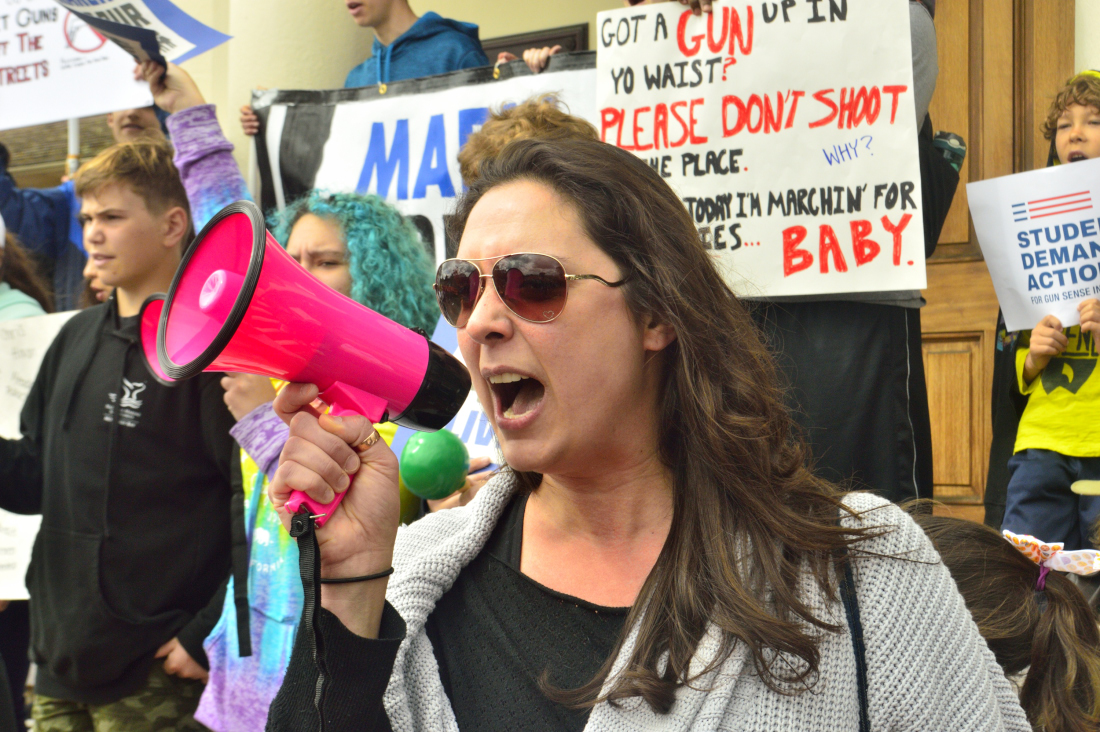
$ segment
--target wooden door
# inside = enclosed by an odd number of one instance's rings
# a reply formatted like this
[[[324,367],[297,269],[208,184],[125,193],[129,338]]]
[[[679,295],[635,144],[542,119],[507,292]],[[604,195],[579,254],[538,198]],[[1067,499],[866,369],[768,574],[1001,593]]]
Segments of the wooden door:
[[[997,308],[996,298],[968,216],[965,183],[1045,166],[1048,146],[1038,129],[1054,94],[1073,72],[1075,8],[1072,0],[943,0],[937,3],[938,81],[930,112],[935,128],[964,135],[969,148],[956,197],[934,256],[928,262],[927,306],[922,311],[923,355],[928,385],[933,442],[935,497],[953,506],[952,513],[981,521],[990,442],[990,402]]]

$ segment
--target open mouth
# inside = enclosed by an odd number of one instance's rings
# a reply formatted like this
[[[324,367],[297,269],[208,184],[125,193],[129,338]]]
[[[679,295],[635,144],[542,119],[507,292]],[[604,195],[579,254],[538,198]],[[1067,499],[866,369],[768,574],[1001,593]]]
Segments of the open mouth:
[[[534,378],[511,372],[490,375],[488,380],[498,406],[499,414],[507,419],[518,419],[534,411],[540,405],[545,393],[545,387],[541,382]]]
[[[1068,162],[1072,163],[1081,161],[1087,159],[1087,157],[1083,152],[1079,151],[1074,151],[1069,153],[1068,158]]]

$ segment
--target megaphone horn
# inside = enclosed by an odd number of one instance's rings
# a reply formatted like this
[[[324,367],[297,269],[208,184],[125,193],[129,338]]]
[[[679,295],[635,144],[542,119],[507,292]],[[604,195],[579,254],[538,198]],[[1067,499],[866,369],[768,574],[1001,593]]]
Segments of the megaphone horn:
[[[166,386],[174,386],[177,382],[165,374],[160,366],[157,348],[157,333],[166,295],[162,293],[157,293],[148,297],[143,303],[139,312],[139,339],[141,348],[147,368],[155,380]]]
[[[302,268],[266,231],[261,211],[252,202],[242,201],[228,205],[211,219],[186,252],[175,275],[160,317],[157,338],[157,360],[167,378],[184,380],[204,371],[242,372],[317,385],[332,415],[360,414],[375,422],[390,421],[422,431],[436,431],[450,422],[467,397],[471,384],[469,374],[459,360],[421,335],[328,288]],[[317,523],[321,526],[343,497],[341,492],[330,505],[318,504],[297,491],[287,505],[294,512],[304,503],[315,514],[327,514]]]

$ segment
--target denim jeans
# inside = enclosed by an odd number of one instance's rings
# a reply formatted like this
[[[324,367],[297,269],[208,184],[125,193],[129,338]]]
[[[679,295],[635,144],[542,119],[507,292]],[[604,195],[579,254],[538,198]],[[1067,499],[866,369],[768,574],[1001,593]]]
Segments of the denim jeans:
[[[1007,490],[1007,501],[1002,527],[1018,534],[1029,534],[1045,542],[1064,542],[1066,550],[1090,548],[1097,528],[1096,521],[1100,511],[1100,497],[1076,495],[1069,487],[1077,480],[1100,480],[1100,458],[1080,458],[1065,456],[1053,451],[1038,449],[1027,449],[1015,454],[1009,461],[1010,478]]]

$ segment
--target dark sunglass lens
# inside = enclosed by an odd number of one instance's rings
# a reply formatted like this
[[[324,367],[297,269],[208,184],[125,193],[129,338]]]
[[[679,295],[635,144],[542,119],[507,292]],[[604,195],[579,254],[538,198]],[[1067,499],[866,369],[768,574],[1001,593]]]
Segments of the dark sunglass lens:
[[[437,271],[436,292],[441,311],[449,323],[457,327],[464,326],[477,299],[480,283],[479,271],[472,263],[458,260],[453,260],[442,263]]]
[[[566,294],[566,280],[564,270],[558,261],[546,255],[530,254],[518,254],[503,258],[494,266],[493,273],[494,284],[500,297],[511,310],[521,317],[534,322],[550,322],[564,309]]]

